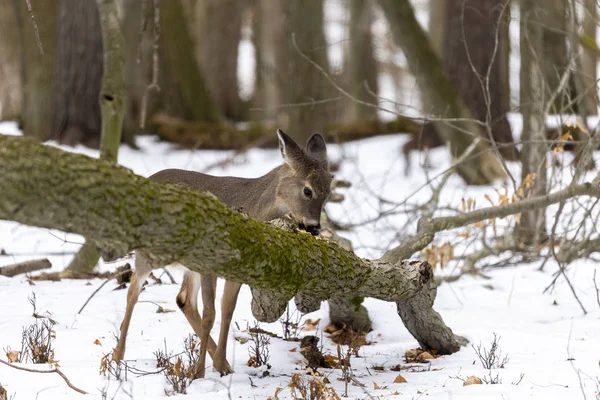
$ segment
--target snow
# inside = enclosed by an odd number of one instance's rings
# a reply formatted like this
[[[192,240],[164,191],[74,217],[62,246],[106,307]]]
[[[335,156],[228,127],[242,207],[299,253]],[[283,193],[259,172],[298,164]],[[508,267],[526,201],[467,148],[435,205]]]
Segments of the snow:
[[[499,267],[486,271],[487,278],[469,276],[439,286],[434,308],[454,332],[488,348],[495,332],[500,338],[500,349],[510,358],[505,368],[491,371],[502,379],[503,384],[463,386],[461,379],[473,375],[483,378],[486,374],[470,344],[451,356],[443,356],[421,365],[426,371],[390,371],[397,364],[404,366],[403,352],[419,347],[397,316],[394,304],[368,298],[364,301],[373,321],[373,330],[366,339],[372,343],[362,347],[352,362],[354,377],[366,387],[349,386],[349,398],[358,399],[373,397],[391,399],[594,399],[598,394],[600,312],[592,279],[597,266],[591,261],[578,261],[570,265],[567,273],[588,313],[584,315],[563,278],[559,280],[554,290],[544,294],[543,290],[552,280],[558,267],[550,261],[542,272],[539,263]],[[39,314],[49,312],[56,321],[55,359],[71,382],[89,393],[88,398],[102,399],[101,391],[106,390],[110,399],[145,399],[164,398],[169,387],[161,374],[140,376],[130,373],[123,383],[99,375],[100,358],[113,348],[125,307],[126,293],[111,281],[94,297],[81,314],[76,314],[85,301],[104,280],[65,280],[61,282],[37,282],[33,287],[22,277],[0,279],[0,348],[20,349],[21,329],[34,322],[28,297],[35,292]],[[376,216],[381,207],[377,196],[399,203],[409,198],[399,209],[410,210],[410,205],[427,201],[432,193],[429,187],[418,190],[426,180],[425,171],[417,164],[424,155],[413,155],[411,174],[405,177],[405,162],[399,155],[399,148],[408,139],[403,134],[366,139],[339,147],[330,144],[330,158],[344,160],[338,176],[350,180],[354,187],[344,190],[347,199],[341,204],[327,205],[330,215],[344,223],[359,222]],[[242,344],[233,337],[247,337],[246,328],[255,322],[250,309],[250,290],[243,286],[229,337],[228,358],[237,372],[222,378],[209,367],[206,380],[195,380],[182,398],[229,399],[265,399],[289,383],[291,375],[301,371],[298,343],[271,338],[270,377],[261,378],[257,369],[246,366],[249,343]],[[191,329],[175,303],[179,285],[150,283],[142,294],[133,316],[126,356],[129,365],[145,371],[156,371],[155,351],[165,347],[178,353]],[[47,256],[53,264],[52,271],[62,270],[83,241],[83,237],[0,221],[0,245],[9,255],[0,257],[1,265]],[[175,150],[171,145],[159,142],[153,137],[138,137],[139,151],[124,146],[120,150],[118,162],[144,177],[168,166],[202,171],[206,166],[229,156],[228,152]],[[0,365],[0,382],[15,399],[78,399],[82,396],[73,391],[55,374],[31,374]],[[342,234],[352,240],[358,254],[364,257],[377,257],[398,242],[397,230],[409,220],[411,212],[391,216]],[[279,151],[255,149],[226,168],[213,169],[208,172],[218,175],[259,176],[280,163]],[[458,177],[452,176],[442,194],[442,204],[458,205],[464,195],[480,198],[503,186],[466,187]],[[303,331],[300,335],[315,334],[321,338],[325,353],[337,354],[335,345],[322,330],[328,323],[328,307],[325,301],[318,312],[305,315],[302,320],[321,318],[316,330]],[[429,154],[434,166],[426,172],[433,178],[450,165],[446,150],[440,147]],[[322,369],[339,395],[345,391],[340,369]],[[15,125],[5,123],[0,126],[2,134],[20,134]],[[264,330],[282,334],[281,323],[260,324]],[[98,152],[79,147],[63,149],[97,157]],[[102,265],[99,269],[111,271],[131,259]],[[456,265],[437,271],[440,276],[456,273]],[[156,314],[157,304],[177,312]],[[221,319],[218,314],[212,336],[217,337]],[[392,383],[399,373],[408,381],[403,384]],[[177,281],[181,283],[181,270],[171,269]],[[511,163],[510,170],[520,177],[519,166]],[[279,398],[290,398],[289,390],[279,392]],[[456,242],[456,232],[443,236]],[[518,119],[511,115],[512,125],[519,126]],[[375,371],[374,366],[384,366],[384,371]],[[218,297],[223,288],[219,280]],[[374,389],[374,382],[382,389]]]

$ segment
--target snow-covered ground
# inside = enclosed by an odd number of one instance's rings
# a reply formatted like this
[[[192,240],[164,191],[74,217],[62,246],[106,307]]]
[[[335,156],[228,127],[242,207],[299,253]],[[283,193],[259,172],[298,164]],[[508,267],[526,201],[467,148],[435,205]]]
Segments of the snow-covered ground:
[[[363,346],[352,362],[355,377],[365,388],[350,385],[349,398],[424,399],[597,399],[600,373],[600,312],[592,279],[597,266],[591,262],[581,261],[570,266],[569,276],[589,314],[584,315],[567,285],[561,279],[552,293],[542,294],[558,267],[550,262],[542,273],[538,271],[539,264],[512,266],[488,271],[489,280],[469,276],[440,286],[434,307],[455,333],[465,336],[474,344],[488,347],[494,333],[500,336],[500,350],[511,358],[505,368],[495,370],[503,384],[465,386],[457,377],[466,378],[473,375],[483,378],[486,374],[470,344],[455,354],[435,359],[421,371],[391,371],[396,365],[404,366],[403,353],[418,346],[396,314],[394,304],[367,298],[364,303],[373,319],[373,331],[366,337],[371,344]],[[169,387],[161,374],[138,376],[129,372],[127,382],[118,383],[98,374],[101,356],[111,351],[125,307],[126,291],[116,290],[114,281],[105,286],[78,316],[77,311],[103,280],[48,282],[38,282],[32,287],[22,275],[16,278],[0,278],[0,349],[19,349],[22,328],[34,322],[28,297],[35,292],[39,313],[50,312],[56,321],[55,359],[73,384],[89,392],[88,398],[102,399],[101,390],[107,390],[109,399],[143,399],[164,398]],[[354,186],[344,191],[345,203],[328,205],[329,214],[342,222],[359,222],[374,216],[380,211],[378,197],[400,202],[413,195],[406,207],[430,198],[430,188],[416,190],[427,180],[414,155],[411,174],[405,177],[405,162],[399,155],[399,148],[408,139],[404,135],[394,135],[355,142],[342,147],[329,146],[332,160],[345,159],[338,176],[350,180]],[[228,358],[237,372],[222,378],[210,368],[206,379],[194,381],[184,399],[265,399],[287,385],[291,376],[302,369],[297,343],[271,338],[270,377],[260,378],[256,369],[246,366],[249,343],[243,344],[233,338],[248,336],[244,330],[255,323],[250,308],[250,290],[245,286],[241,292],[230,334]],[[174,302],[179,286],[149,284],[141,295],[130,327],[126,357],[130,365],[145,371],[156,371],[155,351],[165,347],[178,353],[191,329]],[[49,257],[55,271],[62,270],[83,241],[82,237],[0,221],[0,247],[9,255],[0,257],[0,266],[40,257]],[[153,137],[140,137],[138,152],[122,146],[118,162],[145,177],[168,166],[202,171],[209,165],[228,156],[227,152],[174,150],[171,145],[157,142]],[[0,364],[0,382],[15,399],[75,399],[83,397],[69,388],[56,374],[34,374],[15,370]],[[364,257],[379,257],[386,248],[398,243],[394,228],[402,225],[408,216],[400,214],[343,234],[352,240],[358,254]],[[282,162],[277,150],[253,150],[233,165],[207,172],[220,175],[259,176]],[[487,193],[492,197],[501,185],[465,188],[459,177],[452,177],[442,195],[442,204],[458,205],[464,195],[480,198]],[[430,159],[436,161],[428,176],[435,176],[450,164],[446,149],[431,151]],[[321,370],[339,394],[344,392],[340,369]],[[328,323],[328,309],[325,301],[320,311],[306,315],[302,319],[319,319],[317,336]],[[321,334],[325,353],[336,354],[336,348],[326,334]],[[14,124],[0,124],[0,133],[19,134]],[[261,324],[262,329],[281,334],[281,323]],[[101,266],[101,270],[113,270],[131,259]],[[157,314],[154,302],[177,312]],[[69,150],[97,156],[97,152],[78,148]],[[408,383],[392,383],[400,372]],[[217,336],[220,321],[218,315],[212,335]],[[288,390],[278,393],[279,398],[291,398]],[[181,281],[180,271],[173,270],[176,280]],[[450,274],[455,270],[447,268],[439,273]],[[517,174],[517,164],[509,166]],[[316,334],[313,329],[300,334]]]

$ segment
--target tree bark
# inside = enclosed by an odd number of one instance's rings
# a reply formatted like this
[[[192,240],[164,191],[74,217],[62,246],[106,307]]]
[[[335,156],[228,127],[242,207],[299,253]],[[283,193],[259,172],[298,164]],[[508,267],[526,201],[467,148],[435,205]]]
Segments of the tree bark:
[[[420,292],[425,286],[429,292],[435,287],[432,268],[427,262],[394,260],[364,260],[328,241],[318,240],[307,234],[289,228],[279,229],[269,224],[254,220],[227,207],[212,196],[176,185],[165,185],[150,181],[112,163],[42,145],[20,137],[0,136],[0,193],[0,219],[9,219],[23,224],[60,230],[81,235],[94,241],[99,247],[106,261],[114,260],[134,250],[147,254],[157,268],[177,261],[193,271],[251,285],[254,297],[252,307],[255,316],[262,321],[275,321],[284,311],[288,301],[298,293],[308,298],[325,300],[333,296],[365,296],[397,302],[400,315],[422,318],[438,314],[427,310],[404,310],[412,301],[426,295]],[[416,325],[411,319],[404,321],[422,346],[446,354],[459,350],[462,340],[451,332],[438,316],[436,320]],[[437,332],[441,335],[431,338],[431,332]],[[429,332],[420,331],[426,325]]]
[[[500,45],[501,26],[506,17],[502,15],[504,0],[446,0],[446,17],[442,55],[444,68],[448,73],[450,79],[455,85],[460,96],[464,101],[474,118],[486,124],[485,137],[497,146],[500,153],[506,160],[518,160],[518,152],[514,143],[510,125],[506,117],[507,108],[503,99],[504,92],[501,65],[502,56]],[[430,134],[426,131],[433,127],[429,124],[424,135]]]
[[[209,91],[219,114],[228,120],[238,121],[243,119],[243,109],[240,97],[237,73],[238,65],[238,50],[241,38],[242,14],[246,6],[245,2],[237,0],[208,0],[203,3],[204,11],[203,35],[195,39],[203,41],[202,67]]]
[[[511,96],[510,73],[510,57],[511,43],[510,32],[511,10],[511,1],[509,0],[504,2],[504,12],[499,22],[498,43],[498,52],[500,75],[501,94],[500,98],[501,104],[501,109],[506,111],[511,110]]]
[[[434,122],[435,128],[445,142],[450,142],[453,157],[457,157],[467,149],[475,136],[484,136],[478,124],[471,120],[471,114],[462,101],[459,94],[442,67],[439,57],[435,53],[425,33],[416,19],[412,6],[408,0],[378,0],[390,24],[392,33],[395,41],[403,50],[410,68],[424,97],[424,103],[431,107],[424,112],[430,113],[439,118],[460,118],[460,121],[454,121],[450,124],[442,121]],[[489,145],[485,141],[481,141],[473,156],[464,162],[457,166],[457,172],[469,184],[485,184],[499,178],[505,178],[506,174],[499,159]]]
[[[377,101],[373,94],[377,95],[379,93],[378,86],[378,66],[374,53],[373,36],[371,31],[371,27],[373,19],[373,13],[371,1],[365,0],[350,0],[350,22],[349,31],[350,46],[349,63],[348,67],[351,75],[351,92],[354,97],[358,99],[370,102],[375,102]],[[376,117],[377,115],[375,108],[365,106],[356,102],[352,102],[351,121],[362,120]],[[370,94],[365,85],[367,85],[371,92]]]
[[[534,11],[538,14],[538,21],[542,26],[542,38],[543,44],[541,48],[541,53],[535,57],[542,57],[546,61],[542,65],[546,88],[545,92],[547,99],[554,92],[558,91],[560,93],[555,98],[552,106],[550,110],[552,114],[579,112],[577,103],[569,104],[577,98],[576,88],[572,76],[569,79],[568,85],[559,91],[559,85],[562,77],[567,70],[569,64],[567,46],[567,32],[568,34],[566,15],[568,0],[550,0],[543,3],[539,3],[540,8]],[[526,95],[521,92],[522,97]]]
[[[181,0],[160,0],[160,11],[161,15],[160,30],[160,94],[157,98],[158,105],[148,112],[149,119],[158,110],[171,116],[190,121],[217,122],[219,118],[216,108],[207,88],[204,77],[195,58],[193,40],[187,28],[185,15]],[[153,22],[149,20],[149,26],[154,26]]]
[[[53,120],[49,138],[59,143],[71,146],[81,144],[93,148],[99,148],[101,133],[100,89],[102,84],[103,66],[102,58],[103,54],[102,38],[98,8],[95,0],[59,0],[57,70],[54,88],[54,105]]]
[[[10,265],[0,267],[0,276],[14,277],[18,275],[51,268],[51,264],[48,259],[38,259]]]
[[[582,58],[583,69],[580,73],[585,92],[583,100],[580,104],[585,107],[587,115],[598,115],[598,105],[597,68],[597,60],[598,62],[597,52],[589,46],[583,45],[583,60]],[[584,40],[592,39],[595,42],[597,27],[596,27],[598,15],[597,9],[596,0],[584,0],[583,28]]]
[[[22,92],[20,71],[21,65],[19,42],[18,27],[16,11],[14,0],[0,0],[0,27],[2,27],[2,35],[0,35],[0,57],[3,61],[0,65],[0,121],[5,120],[15,120],[19,119],[21,112],[21,102]]]
[[[429,0],[429,11],[428,34],[431,44],[434,50],[439,57],[442,56],[445,22],[445,14],[446,0]]]
[[[17,10],[19,30],[19,40],[21,51],[21,77],[22,89],[21,128],[25,136],[33,137],[39,140],[45,140],[48,136],[51,124],[53,96],[53,81],[55,77],[56,63],[57,23],[57,0],[30,0],[33,17],[33,21],[28,9],[27,3],[23,0],[14,0]]]
[[[446,13],[447,17],[443,52],[444,65],[451,79],[457,86],[459,94],[476,119],[486,123],[488,127],[487,136],[490,140],[490,132],[501,154],[506,160],[518,160],[518,154],[506,114],[509,109],[505,107],[502,68],[502,40],[501,35],[504,30],[507,35],[508,26],[503,23],[507,20],[508,11],[504,7],[506,0],[447,0]]]
[[[543,33],[539,13],[543,5],[541,1],[535,0],[521,0],[521,19],[520,32],[521,64],[520,81],[522,100],[521,112],[523,116],[522,151],[521,155],[522,167],[522,182],[525,182],[529,174],[535,175],[530,193],[524,193],[526,197],[545,195],[547,190],[546,165],[546,155],[549,149],[545,135],[545,90],[543,70],[545,63],[543,48]],[[520,223],[517,229],[517,235],[520,241],[527,244],[536,245],[547,238],[545,208],[541,208],[521,214]]]
[[[255,107],[261,109],[250,114],[255,119],[276,121],[277,125],[283,126],[288,117],[285,109],[277,108],[285,102],[285,90],[288,79],[288,59],[286,37],[286,14],[284,0],[256,0],[253,30],[254,32],[253,38],[256,54],[256,88],[253,101]]]
[[[125,57],[124,40],[119,19],[116,0],[97,0],[97,9],[103,47],[103,70],[102,85],[97,94],[102,116],[100,146],[100,158],[111,163],[117,164],[118,153],[121,137],[125,107]],[[67,269],[70,272],[91,272],[99,261],[100,255],[96,249],[88,243],[88,238]]]
[[[288,64],[289,68],[287,84],[287,104],[293,104],[322,101],[331,98],[330,85],[319,71],[309,62],[301,56],[300,51],[325,70],[329,72],[329,65],[327,55],[327,45],[324,32],[324,19],[323,0],[286,0],[286,7]],[[288,129],[291,137],[299,143],[305,143],[313,133],[322,131],[325,125],[329,121],[330,105],[326,103],[309,106],[296,106],[288,108],[289,124]]]

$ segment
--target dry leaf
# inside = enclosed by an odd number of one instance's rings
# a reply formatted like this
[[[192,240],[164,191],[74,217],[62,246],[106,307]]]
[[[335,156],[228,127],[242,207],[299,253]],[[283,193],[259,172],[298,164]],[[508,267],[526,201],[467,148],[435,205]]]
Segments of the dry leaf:
[[[10,351],[6,353],[7,359],[8,357],[9,362],[18,362],[19,358],[19,352],[17,351]]]
[[[242,344],[244,344],[249,341],[249,338],[237,336],[236,335],[235,340]]]
[[[382,388],[374,381],[373,380],[374,390],[379,390]]]
[[[434,359],[434,358],[430,353],[426,351],[426,352],[421,353],[420,356],[421,359],[424,360]]]
[[[330,354],[325,354],[324,357],[325,361],[329,364],[330,367],[335,369],[340,368],[340,363],[339,358]]]
[[[302,329],[304,331],[308,331],[315,330],[317,326],[320,321],[320,318],[315,320],[309,319],[306,320]]]
[[[99,339],[97,339],[92,343],[96,345],[102,346],[101,341],[100,343]]]
[[[159,306],[156,312],[157,313],[169,313],[174,312],[176,311],[166,308],[161,307],[163,306]]]
[[[398,375],[394,380],[393,382],[396,383],[407,383],[407,381],[402,375]]]
[[[290,350],[288,351],[291,352],[296,352],[297,351],[297,347],[295,347]]]
[[[474,376],[471,376],[463,382],[463,386],[466,386],[476,384],[482,384],[482,381],[478,378]]]

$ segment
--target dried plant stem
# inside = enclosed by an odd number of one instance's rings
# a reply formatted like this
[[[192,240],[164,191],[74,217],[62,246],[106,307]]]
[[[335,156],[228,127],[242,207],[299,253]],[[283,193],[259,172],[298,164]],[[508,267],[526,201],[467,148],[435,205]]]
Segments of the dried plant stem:
[[[79,393],[84,394],[89,394],[87,392],[74,386],[59,368],[55,368],[50,370],[39,370],[31,369],[14,365],[4,360],[0,359],[0,363],[1,363],[15,369],[27,372],[48,374],[46,373],[55,373],[59,375],[66,383],[69,387]]]

